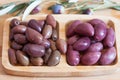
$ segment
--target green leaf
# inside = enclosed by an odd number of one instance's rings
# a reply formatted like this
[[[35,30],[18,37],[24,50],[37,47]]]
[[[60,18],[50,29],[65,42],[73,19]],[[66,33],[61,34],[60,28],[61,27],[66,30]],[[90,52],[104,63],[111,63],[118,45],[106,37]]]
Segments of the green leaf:
[[[112,7],[112,9],[119,10],[120,10],[120,6],[116,6]]]
[[[19,10],[24,8],[26,5],[26,3],[23,3],[19,4],[12,9],[9,13],[10,14],[15,12]]]

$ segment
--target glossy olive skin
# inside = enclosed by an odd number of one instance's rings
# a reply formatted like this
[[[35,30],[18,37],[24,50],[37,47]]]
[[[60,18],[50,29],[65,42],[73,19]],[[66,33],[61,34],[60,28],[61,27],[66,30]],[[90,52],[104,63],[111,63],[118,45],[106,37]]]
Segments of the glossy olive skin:
[[[24,34],[26,31],[27,27],[23,25],[17,25],[17,26],[11,29],[11,32],[14,34]]]
[[[40,57],[44,56],[45,52],[45,47],[40,45],[34,44],[26,44],[23,49],[23,51],[27,52],[28,55],[32,57]]]
[[[81,38],[73,44],[73,49],[77,50],[78,51],[85,51],[90,45],[91,40],[87,37],[83,37]]]
[[[16,56],[19,63],[24,66],[28,66],[30,62],[28,56],[26,56],[26,55],[23,51],[17,50],[16,52]]]
[[[67,63],[72,66],[77,66],[80,62],[80,53],[79,52],[72,49],[72,46],[69,46],[68,49],[66,56]]]
[[[58,33],[56,29],[53,29],[52,36],[52,40],[55,41],[58,39]]]
[[[113,62],[116,58],[117,55],[115,47],[111,47],[111,48],[106,49],[103,51],[102,52],[101,59],[100,57],[99,63],[102,65],[110,65],[112,62],[113,64]]]
[[[73,45],[79,38],[79,36],[77,35],[75,35],[73,36],[69,38],[68,37],[67,44],[69,45]]]
[[[40,33],[33,29],[29,28],[27,28],[26,33],[25,32],[27,40],[31,42],[32,43],[37,44],[41,44],[42,43],[43,37]]]
[[[85,65],[92,65],[97,63],[100,58],[101,54],[101,52],[86,52],[81,58],[81,63]]]
[[[31,57],[30,60],[32,64],[32,65],[36,66],[40,66],[43,65],[44,62],[42,58],[40,57]]]
[[[52,53],[52,49],[50,48],[48,49],[47,49],[45,54],[43,58],[44,59],[44,63],[47,64],[50,57]]]
[[[50,66],[57,66],[55,65],[59,64],[61,56],[60,52],[57,50],[53,51],[53,52],[49,58],[47,65]]]
[[[45,24],[45,20],[39,20],[37,21],[39,25],[41,28],[42,30]]]
[[[54,28],[56,28],[57,23],[55,19],[52,15],[48,14],[50,15],[47,15],[46,20],[46,24],[50,25]]]
[[[14,39],[17,43],[22,44],[26,44],[27,42],[26,36],[22,34],[15,34],[14,37]]]
[[[107,34],[103,41],[104,46],[107,47],[113,47],[115,43],[115,33],[113,29],[114,28],[108,28],[107,30]]]
[[[14,52],[17,52],[13,49],[12,48],[8,49],[8,55],[10,63],[13,65],[17,64],[16,53]]]
[[[12,19],[10,23],[10,27],[12,28],[20,24],[20,20],[16,19]]]
[[[100,42],[96,42],[98,43],[91,44],[88,49],[87,51],[96,52],[98,52],[102,50],[103,48],[103,44]]]
[[[73,30],[82,22],[80,20],[76,20],[74,21],[70,24],[68,26],[66,33],[67,37],[71,37],[71,36],[75,35],[75,31]]]
[[[46,26],[44,27],[42,33],[43,37],[47,39],[51,37],[52,33],[52,26],[48,25],[44,25]]]
[[[11,41],[11,46],[13,49],[18,50],[22,49],[23,46],[19,44],[14,41],[12,43]]]
[[[67,42],[66,41],[62,39],[58,39],[56,42],[57,47],[61,53],[65,54],[67,51]]]
[[[94,29],[92,25],[88,23],[83,23],[79,24],[75,29],[75,31],[78,35],[87,36],[93,36],[94,34]]]
[[[41,44],[43,46],[47,49],[50,48],[50,44],[51,45],[49,40],[45,39],[44,38]]]
[[[94,26],[95,33],[94,36],[94,39],[98,41],[102,41],[105,37],[107,32],[107,26],[105,24],[101,23],[97,24]]]
[[[42,30],[40,25],[39,24],[35,19],[31,19],[28,23],[28,26],[33,29],[39,32],[43,31]]]

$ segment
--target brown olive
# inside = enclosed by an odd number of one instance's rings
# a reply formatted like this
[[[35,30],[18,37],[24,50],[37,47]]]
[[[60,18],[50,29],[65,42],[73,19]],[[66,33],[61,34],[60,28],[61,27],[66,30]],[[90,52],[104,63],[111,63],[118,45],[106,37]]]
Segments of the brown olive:
[[[10,27],[12,28],[20,24],[20,21],[17,19],[12,19],[10,23]]]
[[[50,43],[50,49],[51,47],[52,51],[55,51],[57,49],[56,44],[54,41],[50,40],[49,39]]]
[[[46,39],[43,39],[42,43],[40,44],[43,46],[47,49],[50,48],[50,41]]]
[[[60,52],[57,50],[53,51],[53,52],[50,57],[47,64],[49,66],[54,66],[58,64],[59,64],[61,56]]]
[[[29,60],[28,56],[25,56],[27,55],[23,52],[19,50],[16,51],[16,56],[18,61],[21,65],[25,66],[29,65]]]
[[[47,39],[51,37],[52,33],[52,27],[49,25],[45,25],[45,27],[43,29],[42,33],[43,37]]]
[[[8,48],[8,55],[10,63],[13,65],[17,64],[16,54],[14,49],[10,48],[9,50]]]
[[[50,48],[48,49],[47,49],[45,54],[43,58],[46,65],[48,61],[52,52],[51,48]]]
[[[43,61],[44,62],[42,58],[40,57],[31,57],[30,59],[31,63],[35,66],[39,66],[43,65]]]
[[[49,26],[50,24],[53,28],[57,28],[56,27],[57,22],[56,21],[52,15],[47,15],[46,20],[46,22]]]
[[[52,33],[52,40],[55,41],[58,39],[58,34],[56,29],[54,29]]]

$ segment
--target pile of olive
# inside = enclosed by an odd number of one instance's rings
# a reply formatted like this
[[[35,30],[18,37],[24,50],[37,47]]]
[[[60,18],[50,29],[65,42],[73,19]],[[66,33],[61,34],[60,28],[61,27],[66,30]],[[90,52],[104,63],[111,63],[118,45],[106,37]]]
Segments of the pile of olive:
[[[113,28],[112,27],[114,26],[110,26],[108,25],[103,21],[99,19],[93,19],[85,22],[79,21],[81,20],[76,20],[69,24],[69,25],[66,32],[68,48],[66,56],[67,63],[72,66],[75,66],[80,64],[83,65],[108,65],[113,64],[116,59],[117,53],[116,55],[115,40],[115,33]]]
[[[44,20],[38,20],[32,19],[27,22],[23,22],[18,20],[19,19],[13,19],[10,23],[10,50],[9,48],[8,53],[9,59],[11,64],[16,65],[21,65],[25,66],[30,65],[38,66],[43,65],[54,66],[60,63],[61,53],[66,53],[67,49],[67,45],[65,41],[61,39],[59,39],[58,34],[58,27],[57,22],[52,15],[47,15],[46,19]]]

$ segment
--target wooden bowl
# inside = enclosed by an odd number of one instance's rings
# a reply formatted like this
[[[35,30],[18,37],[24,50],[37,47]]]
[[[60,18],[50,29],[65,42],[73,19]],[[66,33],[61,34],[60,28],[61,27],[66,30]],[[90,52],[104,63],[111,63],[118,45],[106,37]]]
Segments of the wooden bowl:
[[[60,62],[57,66],[51,66],[53,67],[47,66],[14,66],[10,64],[8,57],[8,50],[10,46],[9,45],[9,25],[10,21],[14,18],[17,18],[21,20],[21,17],[16,17],[10,18],[5,21],[5,24],[3,30],[3,40],[2,57],[2,63],[3,69],[4,69],[6,73],[14,75],[27,76],[87,76],[100,75],[112,73],[117,71],[120,65],[120,59],[119,61],[120,53],[119,55],[120,49],[120,42],[119,34],[120,28],[120,22],[116,19],[112,17],[102,16],[97,16],[81,15],[72,15],[66,14],[68,15],[53,15],[56,20],[58,21],[59,25],[59,37],[63,39],[66,39],[65,34],[66,25],[71,21],[74,20],[80,20],[84,21],[89,20],[96,18],[103,20],[104,22],[109,24],[110,25],[114,28],[116,37],[116,41],[115,45],[117,52],[117,57],[114,63],[115,64],[104,66],[99,65],[89,66],[80,65],[78,66],[69,66],[66,61],[65,55],[62,55]],[[31,19],[36,19],[40,20],[45,19],[46,15],[35,15],[31,16],[29,16],[26,18],[26,22],[27,21]]]

